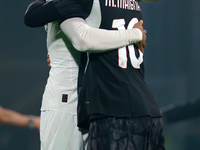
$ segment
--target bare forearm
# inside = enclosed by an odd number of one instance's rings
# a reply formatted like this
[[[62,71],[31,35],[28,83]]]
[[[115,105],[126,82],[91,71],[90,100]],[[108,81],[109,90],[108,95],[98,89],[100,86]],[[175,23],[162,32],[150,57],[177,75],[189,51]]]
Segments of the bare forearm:
[[[40,121],[40,117],[31,116],[22,114],[12,110],[8,109],[7,109],[0,107],[0,123],[11,125],[23,127],[30,127],[39,129]]]
[[[7,109],[1,108],[0,121],[3,123],[12,125],[21,126],[28,126],[29,122],[30,121],[29,116],[25,115],[23,115],[15,111]]]

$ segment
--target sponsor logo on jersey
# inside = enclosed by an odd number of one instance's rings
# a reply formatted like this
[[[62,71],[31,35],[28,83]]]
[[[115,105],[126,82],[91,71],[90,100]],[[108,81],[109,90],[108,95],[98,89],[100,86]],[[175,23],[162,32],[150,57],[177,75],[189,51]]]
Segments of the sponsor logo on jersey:
[[[62,102],[67,102],[68,98],[68,95],[67,94],[63,94],[62,97]]]

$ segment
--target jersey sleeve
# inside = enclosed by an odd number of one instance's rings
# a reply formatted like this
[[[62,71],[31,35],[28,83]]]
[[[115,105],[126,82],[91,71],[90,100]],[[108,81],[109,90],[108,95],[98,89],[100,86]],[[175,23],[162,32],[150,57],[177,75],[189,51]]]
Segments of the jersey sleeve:
[[[48,23],[54,21],[60,20],[63,21],[69,18],[75,17],[79,17],[85,19],[88,15],[81,7],[81,5],[75,0],[56,0],[45,2],[47,1],[43,1],[39,0],[41,1],[35,1],[29,5],[25,13],[24,18],[24,22],[27,26],[34,27],[38,27],[43,26]]]
[[[119,31],[120,30],[109,30],[93,28],[87,25],[87,24],[84,19],[78,18],[71,18],[61,23],[60,27],[64,33],[71,41],[74,47],[79,51],[85,52],[96,53],[103,52],[122,47],[135,43],[136,43],[142,40],[142,32],[137,28]]]

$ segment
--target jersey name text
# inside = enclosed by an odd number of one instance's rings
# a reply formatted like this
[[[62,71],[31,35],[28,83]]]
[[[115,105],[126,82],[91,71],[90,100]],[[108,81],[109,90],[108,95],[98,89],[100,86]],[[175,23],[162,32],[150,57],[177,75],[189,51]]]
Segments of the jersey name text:
[[[140,11],[140,6],[139,6],[137,1],[135,0],[105,0],[105,6],[111,7],[115,7],[123,9],[136,10]]]

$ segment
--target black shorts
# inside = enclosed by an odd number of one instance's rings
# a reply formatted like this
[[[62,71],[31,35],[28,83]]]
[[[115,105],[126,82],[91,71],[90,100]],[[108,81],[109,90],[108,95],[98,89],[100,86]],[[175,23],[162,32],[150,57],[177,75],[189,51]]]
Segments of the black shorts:
[[[132,119],[123,118],[119,118],[111,117],[98,119],[90,123],[89,135],[88,144],[88,150],[165,150],[164,142],[163,127],[162,122],[160,116],[158,119],[157,117],[153,118],[149,116],[144,116],[146,117],[130,118]]]

